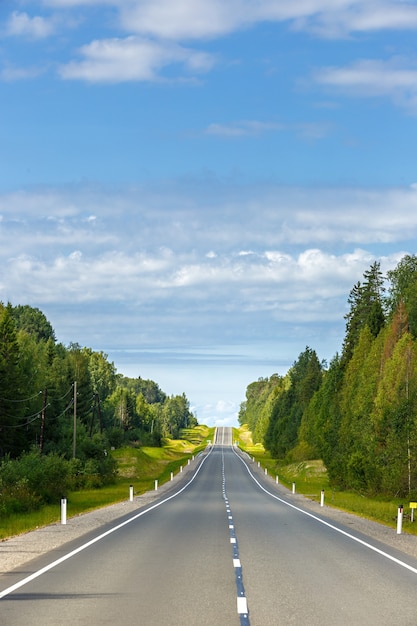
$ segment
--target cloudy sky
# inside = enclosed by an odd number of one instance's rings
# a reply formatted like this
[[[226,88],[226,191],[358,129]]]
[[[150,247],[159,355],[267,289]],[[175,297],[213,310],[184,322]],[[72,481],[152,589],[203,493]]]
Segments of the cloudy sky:
[[[274,373],[284,374],[308,344],[322,359],[330,360],[342,345],[348,292],[376,259],[384,271],[394,267],[405,253],[416,253],[417,217],[417,2],[408,0],[11,0],[0,1],[0,301],[39,307],[53,325],[59,342],[75,342],[107,353],[121,374],[154,379],[168,395],[185,392],[201,423],[233,424],[249,383]]]

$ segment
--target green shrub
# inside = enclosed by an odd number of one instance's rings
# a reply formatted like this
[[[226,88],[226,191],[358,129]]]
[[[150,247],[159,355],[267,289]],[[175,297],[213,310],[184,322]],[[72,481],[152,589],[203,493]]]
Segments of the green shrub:
[[[34,493],[26,479],[23,478],[18,480],[15,484],[5,486],[2,481],[0,484],[0,517],[5,517],[12,514],[21,513],[27,513],[39,509],[42,503],[40,496]]]
[[[103,442],[99,437],[94,441],[89,442],[84,445],[84,455],[89,454],[94,455],[86,459],[72,459],[68,461],[64,457],[54,453],[47,455],[41,455],[38,450],[23,455],[18,459],[7,458],[0,464],[0,515],[4,516],[13,513],[34,511],[43,504],[52,504],[58,502],[68,491],[86,488],[97,488],[114,482],[117,471],[117,461],[103,449]]]
[[[119,448],[122,446],[124,439],[124,431],[118,428],[113,428],[108,431],[108,437],[109,445],[114,448]]]

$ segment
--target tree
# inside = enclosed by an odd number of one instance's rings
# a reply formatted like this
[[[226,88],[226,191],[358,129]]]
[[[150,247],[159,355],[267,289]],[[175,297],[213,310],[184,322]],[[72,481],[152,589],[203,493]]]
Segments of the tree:
[[[311,399],[303,415],[299,433],[300,442],[305,442],[316,458],[321,458],[327,469],[330,481],[336,484],[342,482],[340,473],[342,452],[339,445],[339,432],[342,414],[340,404],[341,391],[343,383],[343,370],[339,356],[337,353],[330,363],[328,370],[324,373],[322,383]]]
[[[16,325],[16,330],[22,330],[31,335],[38,341],[44,340],[45,341],[51,340],[55,341],[55,333],[50,323],[42,312],[37,308],[31,307],[28,305],[17,305],[12,310],[13,315]]]
[[[381,271],[379,262],[375,262],[371,266],[369,270],[365,271],[362,284],[359,280],[353,287],[349,295],[348,302],[350,306],[350,310],[345,317],[346,321],[346,330],[342,353],[342,364],[346,365],[352,356],[355,347],[359,339],[360,334],[363,328],[367,325],[372,335],[376,337],[384,326],[385,322],[383,299],[384,288],[383,283],[383,276]]]
[[[383,477],[382,490],[410,494],[417,481],[417,348],[410,334],[405,332],[397,342],[391,356],[386,362],[375,402],[374,419],[378,442],[378,452],[377,456]]]
[[[384,344],[385,334],[381,333],[375,339],[367,324],[361,332],[352,357],[345,370],[343,384],[340,394],[341,419],[338,438],[339,459],[340,467],[339,475],[342,479],[342,485],[360,490],[371,492],[379,491],[380,476],[376,462],[375,451],[375,430],[372,419],[372,414],[383,365]]]
[[[322,381],[322,366],[315,351],[307,347],[301,354],[289,372],[290,384],[289,388],[282,393],[278,395],[272,410],[268,428],[265,437],[265,445],[275,457],[282,458],[294,448],[298,442],[298,432],[304,412],[307,408],[312,397],[319,387]]]
[[[116,369],[113,362],[108,362],[108,356],[103,352],[96,352],[88,348],[83,348],[82,352],[87,356],[88,362],[88,366],[89,375],[93,392],[99,396],[101,401],[105,401],[103,400],[114,391],[116,384]]]
[[[162,429],[162,435],[166,437],[169,436],[172,438],[177,439],[182,428],[188,428],[196,425],[197,423],[195,416],[190,411],[189,403],[184,393],[182,395],[170,396],[163,405],[162,410]]]
[[[348,301],[350,308],[349,312],[345,315],[346,325],[346,330],[342,354],[342,362],[347,363],[352,356],[354,348],[358,340],[363,321],[362,316],[362,287],[359,280],[353,287],[349,294]]]
[[[134,426],[134,422],[136,407],[136,396],[132,391],[118,385],[107,401],[113,410],[114,425],[125,431],[127,431]]]
[[[76,413],[79,419],[87,428],[90,423],[92,411],[94,403],[94,392],[91,379],[90,364],[90,358],[89,351],[84,349],[77,343],[70,343],[68,350],[68,358],[70,367],[68,384],[76,383]]]
[[[396,268],[387,272],[387,277],[390,282],[388,301],[391,315],[394,314],[400,304],[403,303],[407,312],[409,329],[414,339],[417,337],[417,255],[405,255]]]
[[[152,422],[155,418],[155,413],[153,410],[154,405],[148,403],[144,397],[143,393],[139,393],[136,397],[136,404],[137,426],[140,428],[144,428],[148,429],[148,430],[152,428]]]
[[[274,373],[270,378],[260,378],[256,381],[248,385],[246,392],[246,401],[241,405],[239,415],[239,424],[247,424],[252,434],[252,439],[254,443],[263,442],[268,427],[271,411],[271,403],[268,401],[271,395],[277,387],[282,390],[288,385],[283,378]]]
[[[121,376],[119,380],[120,384],[134,391],[135,395],[142,394],[148,404],[153,404],[158,403],[163,404],[167,398],[166,394],[162,391],[157,383],[151,380],[143,379],[139,377],[135,379],[127,377]]]
[[[24,445],[24,436],[22,420],[25,412],[24,399],[22,392],[22,383],[20,367],[20,352],[12,307],[10,303],[5,307],[0,305],[0,457],[4,457],[8,453],[13,456],[17,456],[21,452]]]

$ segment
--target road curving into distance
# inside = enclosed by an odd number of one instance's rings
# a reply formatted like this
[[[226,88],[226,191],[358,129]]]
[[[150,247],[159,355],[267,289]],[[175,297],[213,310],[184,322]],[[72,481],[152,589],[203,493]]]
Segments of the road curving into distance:
[[[291,494],[262,473],[247,455],[238,452],[233,445],[231,428],[217,429],[214,445],[196,459],[192,472],[153,504],[122,518],[79,541],[67,545],[0,577],[0,623],[4,626],[90,625],[106,624],[152,626],[249,625],[258,626],[298,624],[321,625],[415,625],[417,617],[417,560],[398,552],[295,504]]]

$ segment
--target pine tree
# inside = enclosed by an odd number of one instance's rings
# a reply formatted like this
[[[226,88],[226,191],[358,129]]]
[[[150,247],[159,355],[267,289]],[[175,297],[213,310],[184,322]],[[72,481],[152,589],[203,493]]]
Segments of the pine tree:
[[[0,311],[0,458],[8,454],[16,457],[21,451],[23,434],[21,420],[25,408],[22,402],[21,387],[21,378],[19,366],[19,348],[12,307],[9,303],[5,308],[2,304]]]

